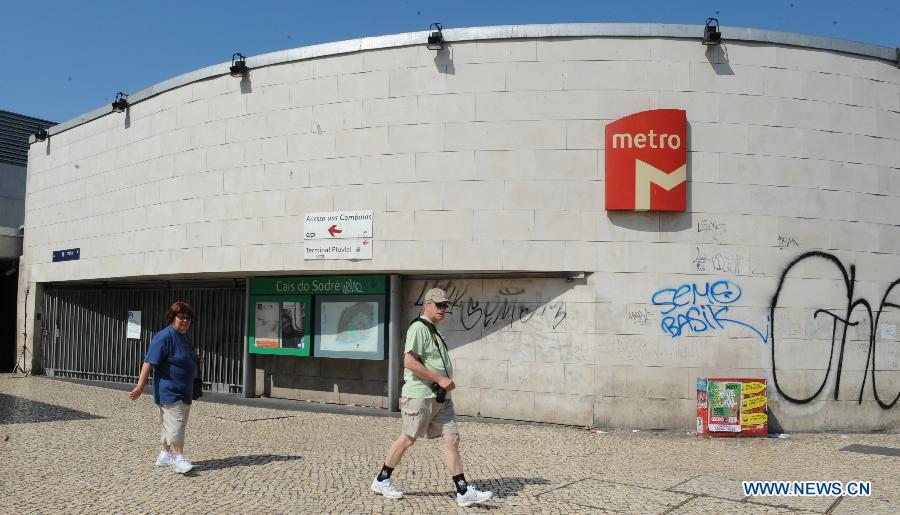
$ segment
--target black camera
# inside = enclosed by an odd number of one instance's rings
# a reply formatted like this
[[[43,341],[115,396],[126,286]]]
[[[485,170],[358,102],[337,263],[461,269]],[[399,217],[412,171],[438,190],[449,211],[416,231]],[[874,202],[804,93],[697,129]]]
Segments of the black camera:
[[[440,387],[438,383],[432,383],[431,387],[432,391],[436,394],[436,402],[440,403],[444,403],[446,399],[447,390],[441,387]]]

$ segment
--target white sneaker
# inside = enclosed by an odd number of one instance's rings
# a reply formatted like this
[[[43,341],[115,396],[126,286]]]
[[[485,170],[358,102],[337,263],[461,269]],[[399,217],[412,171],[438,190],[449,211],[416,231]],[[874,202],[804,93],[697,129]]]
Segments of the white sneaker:
[[[375,477],[371,485],[371,489],[373,492],[381,494],[385,497],[393,499],[398,499],[403,497],[403,493],[396,489],[391,478],[387,478],[382,481],[378,481],[377,477]]]
[[[187,458],[182,455],[178,455],[173,462],[175,472],[180,474],[184,474],[192,470],[194,466]]]
[[[468,486],[465,495],[457,493],[457,502],[459,507],[466,507],[486,501],[492,497],[492,491],[480,491],[471,486]]]
[[[171,466],[175,463],[170,453],[165,452],[161,452],[156,460],[155,464],[160,467],[166,467]]]

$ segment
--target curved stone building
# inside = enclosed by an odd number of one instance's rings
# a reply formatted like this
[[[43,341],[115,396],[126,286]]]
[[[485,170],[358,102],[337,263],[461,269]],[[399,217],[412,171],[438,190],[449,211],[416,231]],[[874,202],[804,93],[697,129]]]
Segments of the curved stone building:
[[[210,389],[334,403],[395,407],[403,332],[432,285],[445,287],[455,303],[445,329],[458,386],[453,399],[460,414],[571,424],[637,428],[695,428],[698,378],[766,379],[769,425],[787,430],[900,428],[900,285],[900,75],[895,48],[765,30],[723,27],[722,45],[701,45],[703,26],[578,24],[445,29],[443,49],[427,49],[425,32],[337,42],[246,58],[247,72],[231,75],[228,62],[179,76],[129,96],[123,113],[106,106],[50,129],[47,141],[33,141],[29,154],[24,251],[20,272],[19,334],[30,350],[27,366],[62,376],[133,382],[151,334],[161,326],[164,306],[180,297],[196,304],[200,315],[192,336],[210,359],[203,373]]]

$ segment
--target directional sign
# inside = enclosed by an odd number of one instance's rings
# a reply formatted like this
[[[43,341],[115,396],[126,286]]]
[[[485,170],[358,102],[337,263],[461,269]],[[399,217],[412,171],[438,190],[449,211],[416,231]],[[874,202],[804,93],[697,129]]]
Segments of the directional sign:
[[[372,259],[372,239],[363,239],[307,240],[305,244],[304,260],[337,260],[360,259]]]
[[[362,239],[373,237],[373,210],[362,210],[360,211],[346,211],[311,213],[306,213],[304,225],[305,240]]]

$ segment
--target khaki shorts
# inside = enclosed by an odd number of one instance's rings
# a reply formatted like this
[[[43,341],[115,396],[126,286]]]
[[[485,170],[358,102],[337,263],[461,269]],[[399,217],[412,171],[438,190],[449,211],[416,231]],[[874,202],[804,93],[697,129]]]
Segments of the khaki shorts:
[[[191,406],[180,401],[178,401],[168,404],[159,405],[161,434],[161,443],[165,445],[170,445],[178,447],[183,447],[185,436],[185,430]]]
[[[424,399],[400,397],[400,408],[402,415],[402,431],[405,435],[417,438],[425,436],[430,439],[439,437],[444,434],[455,434],[459,432],[451,399],[447,399],[444,403],[438,403],[433,397]]]

